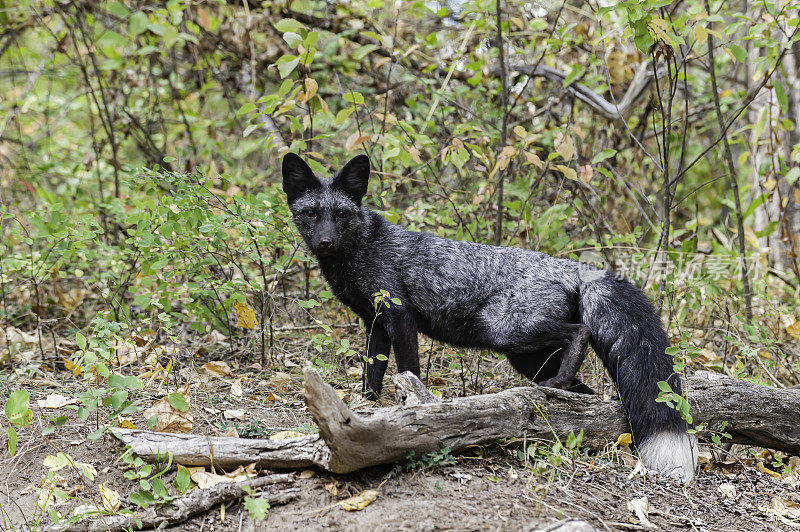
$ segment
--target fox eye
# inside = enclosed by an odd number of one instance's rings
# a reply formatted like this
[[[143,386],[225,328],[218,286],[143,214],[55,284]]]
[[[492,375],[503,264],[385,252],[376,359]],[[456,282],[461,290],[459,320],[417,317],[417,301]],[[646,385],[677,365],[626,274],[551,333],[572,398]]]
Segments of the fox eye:
[[[349,214],[347,211],[342,210],[338,210],[337,212],[336,210],[336,217],[340,219],[348,218]]]
[[[313,209],[308,209],[304,211],[304,215],[310,218],[316,218],[317,214],[317,212]]]

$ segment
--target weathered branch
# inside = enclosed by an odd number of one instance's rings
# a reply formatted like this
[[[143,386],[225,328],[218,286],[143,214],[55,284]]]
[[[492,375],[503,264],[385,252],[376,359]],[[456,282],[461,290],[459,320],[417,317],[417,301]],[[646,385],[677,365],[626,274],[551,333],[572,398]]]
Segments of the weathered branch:
[[[447,447],[457,451],[473,445],[486,444],[509,438],[552,439],[583,431],[583,446],[600,449],[630,429],[619,401],[605,401],[598,397],[542,387],[518,387],[497,393],[452,399],[448,401],[390,407],[353,413],[316,371],[307,368],[304,394],[309,411],[319,427],[320,435],[276,441],[207,437],[112,429],[115,435],[130,445],[143,458],[170,450],[176,463],[206,465],[211,462],[211,447],[214,463],[229,466],[257,462],[262,467],[301,467],[316,465],[337,473],[347,473],[373,465],[396,463],[405,459],[409,450],[419,454]],[[686,381],[694,423],[707,423],[706,434],[722,431],[731,435],[731,442],[771,448],[798,454],[800,449],[800,390],[777,389],[699,370]],[[420,396],[420,392],[404,392],[408,395]],[[411,389],[418,388],[412,380]]]
[[[186,494],[167,503],[149,507],[133,514],[108,516],[89,522],[83,521],[69,525],[50,528],[61,532],[96,531],[119,531],[133,529],[164,527],[185,521],[191,517],[207,511],[217,505],[244,497],[256,489],[275,484],[291,482],[291,475],[283,474],[276,474],[240,482],[229,482],[218,484],[209,488],[192,490]],[[284,504],[296,498],[299,490],[295,488],[287,488],[262,494],[272,505]]]
[[[605,99],[583,84],[573,83],[567,86],[566,90],[597,113],[610,120],[623,120],[628,117],[647,95],[649,88],[656,79],[650,61],[641,65],[634,76],[623,98],[616,104]],[[509,67],[509,70],[534,77],[542,77],[552,82],[562,85],[566,79],[566,74],[553,68],[544,66],[517,65]],[[494,76],[500,72],[493,72]]]
[[[276,440],[221,437],[157,432],[136,429],[112,428],[111,433],[125,444],[131,447],[136,454],[143,457],[164,456],[167,452],[171,453],[174,462],[182,465],[203,466],[214,464],[224,468],[233,468],[243,464],[255,463],[262,468],[295,468],[312,466],[327,467],[329,451],[324,441],[316,434],[301,437]]]
[[[441,400],[428,390],[418,377],[409,371],[406,371],[393,376],[392,380],[395,386],[395,399],[397,403],[412,406],[422,404],[441,402]]]

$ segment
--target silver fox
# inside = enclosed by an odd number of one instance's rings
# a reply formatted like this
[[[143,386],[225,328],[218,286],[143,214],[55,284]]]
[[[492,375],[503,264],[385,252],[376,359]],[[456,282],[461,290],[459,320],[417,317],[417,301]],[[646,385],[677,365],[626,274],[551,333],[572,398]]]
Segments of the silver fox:
[[[680,378],[673,373],[671,357],[664,352],[670,342],[647,296],[625,279],[573,260],[557,258],[535,251],[452,240],[404,229],[361,205],[370,175],[369,158],[362,154],[352,159],[334,177],[319,179],[297,154],[287,153],[282,162],[283,185],[294,222],[335,295],[365,322],[367,337],[367,361],[364,374],[364,394],[377,400],[388,363],[387,357],[393,348],[398,370],[420,374],[417,333],[457,346],[488,349],[505,354],[513,368],[542,386],[592,393],[576,376],[590,343],[618,388],[622,403],[626,408],[637,448],[644,466],[685,482],[693,480],[698,444],[677,411],[655,400],[659,393],[658,381],[666,381],[680,394]],[[382,289],[402,302],[375,312],[373,294]]]

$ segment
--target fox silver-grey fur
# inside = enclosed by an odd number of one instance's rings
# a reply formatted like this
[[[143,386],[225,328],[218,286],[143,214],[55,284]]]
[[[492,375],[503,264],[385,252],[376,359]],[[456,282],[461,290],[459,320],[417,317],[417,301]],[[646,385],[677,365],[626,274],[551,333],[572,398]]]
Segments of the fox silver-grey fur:
[[[332,178],[318,179],[301,157],[289,152],[283,159],[283,185],[296,227],[318,262],[335,295],[364,321],[367,334],[367,361],[364,374],[364,393],[373,400],[379,396],[388,362],[385,358],[393,349],[398,370],[420,374],[417,333],[457,346],[489,349],[505,354],[512,367],[540,385],[592,393],[576,376],[590,343],[616,384],[628,415],[639,454],[646,466],[686,482],[693,478],[698,444],[676,410],[655,401],[659,393],[658,381],[666,381],[680,394],[680,379],[673,373],[671,357],[665,353],[669,340],[648,298],[628,281],[609,272],[568,259],[556,258],[536,251],[451,240],[399,227],[361,205],[366,190],[371,166],[364,154],[351,160]],[[384,289],[402,302],[375,310],[373,294]]]

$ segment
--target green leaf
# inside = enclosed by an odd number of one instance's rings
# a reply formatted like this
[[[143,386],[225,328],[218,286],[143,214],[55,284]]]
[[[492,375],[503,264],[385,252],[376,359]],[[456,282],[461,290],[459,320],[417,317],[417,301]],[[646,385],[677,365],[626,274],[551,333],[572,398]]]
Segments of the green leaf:
[[[364,98],[362,94],[357,92],[348,92],[343,94],[343,99],[348,102],[355,104],[364,104]]]
[[[12,424],[18,427],[23,427],[28,426],[32,418],[32,413],[29,408],[30,400],[30,396],[28,390],[15,390],[9,397],[5,405],[5,412],[7,417]]]
[[[747,53],[745,49],[735,44],[731,44],[729,47],[729,50],[735,59],[740,62],[745,62],[747,57]]]
[[[598,154],[591,160],[592,164],[596,164],[612,157],[618,153],[616,149],[605,149]]]
[[[131,502],[135,504],[144,508],[155,502],[153,494],[147,491],[140,489],[138,493],[131,493],[129,499],[130,497]]]
[[[775,91],[776,96],[780,106],[780,108],[783,113],[788,113],[788,101],[786,93],[782,83],[776,80],[773,84]]]
[[[294,32],[286,32],[282,35],[284,39],[290,47],[294,48],[303,41],[302,37],[298,34]]]
[[[652,36],[646,32],[645,33],[635,36],[634,41],[637,48],[643,53],[647,53],[650,48],[654,43]]]
[[[105,30],[100,36],[97,41],[97,44],[101,46],[117,49],[124,47],[128,42],[127,38],[120,34],[112,30]]]
[[[284,55],[276,62],[281,78],[287,77],[296,67],[299,63],[300,59],[301,58],[290,55]]]
[[[568,86],[581,77],[585,71],[583,66],[579,64],[571,66],[571,71],[566,77],[563,84],[565,87]]]
[[[183,465],[178,465],[178,471],[175,479],[173,485],[180,493],[187,491],[191,485],[192,482],[188,471]]]
[[[181,412],[186,412],[189,410],[189,406],[184,395],[181,393],[176,392],[169,395],[168,400],[169,404],[175,409]]]
[[[362,60],[366,55],[375,50],[379,48],[379,46],[372,44],[368,44],[359,47],[353,54],[353,58],[358,61]]]
[[[128,21],[128,32],[134,36],[138,35],[142,33],[147,30],[148,24],[148,18],[146,14],[142,11],[138,11],[132,15]]]
[[[82,333],[78,332],[76,334],[76,344],[78,345],[79,349],[83,351],[86,347],[86,339],[85,337]]]
[[[283,32],[297,32],[297,30],[303,27],[303,24],[296,20],[291,18],[287,18],[279,21],[275,23],[275,27],[278,31]]]
[[[252,102],[248,102],[243,105],[239,109],[237,112],[237,116],[241,116],[241,115],[249,113],[255,110],[256,109],[256,105]]]
[[[256,520],[261,520],[265,518],[270,507],[268,500],[260,497],[259,498],[247,496],[244,500],[244,506],[248,511],[251,519]]]
[[[108,4],[108,11],[113,15],[119,18],[126,18],[130,14],[130,10],[124,5],[120,2],[116,1],[113,1]]]

